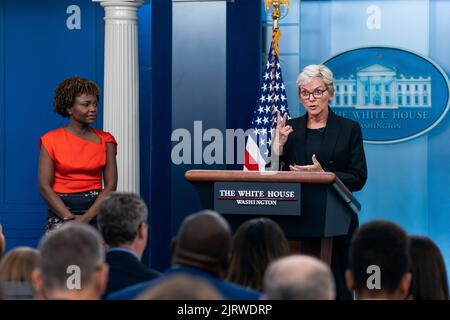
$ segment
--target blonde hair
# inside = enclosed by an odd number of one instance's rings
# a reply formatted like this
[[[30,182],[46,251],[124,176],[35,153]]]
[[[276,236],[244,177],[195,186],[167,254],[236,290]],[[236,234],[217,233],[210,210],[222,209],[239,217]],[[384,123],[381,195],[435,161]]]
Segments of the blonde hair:
[[[6,254],[2,259],[0,263],[0,283],[11,282],[26,282],[31,283],[31,276],[33,271],[37,266],[39,258],[39,252],[35,249],[28,247],[17,247]]]
[[[318,65],[312,64],[307,66],[306,66],[298,76],[296,82],[297,88],[300,88],[300,86],[308,83],[314,78],[321,78],[332,94],[334,91],[334,85],[333,74],[331,70],[327,66],[323,65]]]

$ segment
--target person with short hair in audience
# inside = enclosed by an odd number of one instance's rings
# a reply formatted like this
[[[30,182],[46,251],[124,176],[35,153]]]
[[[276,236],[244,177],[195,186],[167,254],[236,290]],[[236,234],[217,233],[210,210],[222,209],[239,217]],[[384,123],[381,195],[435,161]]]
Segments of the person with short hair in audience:
[[[186,217],[183,221],[176,237],[172,242],[172,247],[174,251],[172,262],[172,267],[165,272],[163,276],[151,281],[142,283],[119,291],[108,296],[109,299],[130,299],[134,298],[147,289],[152,287],[169,276],[177,274],[185,274],[202,279],[209,283],[226,299],[238,300],[240,299],[255,300],[260,297],[260,293],[254,290],[249,289],[227,281],[223,280],[228,263],[231,240],[231,231],[228,222],[216,212],[209,210],[204,210]]]
[[[410,298],[416,300],[448,300],[449,296],[448,281],[446,269],[443,257],[438,247],[430,238],[422,236],[410,236],[410,246],[411,268],[412,278],[410,290]]]
[[[271,300],[334,300],[336,294],[334,278],[330,267],[315,257],[303,255],[291,255],[274,261],[269,265],[264,278],[264,286],[265,298]]]
[[[356,232],[351,242],[350,257],[350,268],[346,273],[346,279],[347,285],[350,291],[355,291],[356,300],[373,299],[401,300],[406,298],[408,294],[411,280],[409,249],[409,240],[404,230],[394,223],[387,221],[374,221],[365,224]]]
[[[199,278],[181,274],[177,274],[168,277],[138,296],[137,300],[222,300],[223,298],[217,290],[207,282]]]
[[[33,274],[33,283],[36,290],[41,298],[49,300],[95,300],[100,299],[106,288],[108,277],[108,267],[105,261],[105,255],[103,246],[103,242],[100,235],[96,229],[87,224],[76,222],[69,222],[49,234],[42,239],[39,246],[41,257],[38,267]]]
[[[28,247],[16,247],[4,256],[0,263],[0,283],[5,299],[13,300],[28,299],[32,299],[34,295],[34,291],[32,285],[32,276],[33,270],[37,267],[39,256],[39,252],[35,249]]]
[[[269,264],[274,260],[289,254],[289,245],[282,229],[276,222],[268,218],[257,218],[246,221],[238,228],[233,237],[231,248],[231,253],[230,266],[228,271],[227,280],[259,291],[263,291],[263,280],[264,274]]]
[[[138,195],[132,193],[116,192],[112,192],[101,204],[98,216],[98,226],[104,240],[109,247],[106,256],[106,261],[109,266],[109,277],[107,289],[105,295],[132,285],[138,283],[154,279],[159,276],[159,272],[155,271],[151,269],[141,262],[142,256],[147,243],[148,235],[148,229],[147,222],[148,210],[146,204]]]

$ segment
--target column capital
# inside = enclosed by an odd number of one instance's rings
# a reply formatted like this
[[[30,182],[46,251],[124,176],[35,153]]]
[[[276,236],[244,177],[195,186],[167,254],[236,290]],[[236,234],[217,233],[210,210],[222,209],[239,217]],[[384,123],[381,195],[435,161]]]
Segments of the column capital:
[[[139,6],[145,2],[147,2],[144,0],[90,0],[93,2],[99,2],[105,5],[121,5],[119,6],[126,5],[124,6],[128,5],[132,6],[135,5]]]
[[[105,20],[114,23],[128,23],[131,21],[137,21],[137,9],[145,2],[142,0],[91,0],[94,2],[99,2],[101,6],[105,8]]]

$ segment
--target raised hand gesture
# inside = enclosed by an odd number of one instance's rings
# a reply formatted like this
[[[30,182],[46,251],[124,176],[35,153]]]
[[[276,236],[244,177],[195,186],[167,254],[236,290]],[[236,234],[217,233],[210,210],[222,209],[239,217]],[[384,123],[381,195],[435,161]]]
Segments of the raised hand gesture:
[[[283,148],[287,140],[290,133],[293,132],[293,128],[289,125],[286,125],[287,113],[287,111],[281,119],[281,116],[279,110],[277,113],[277,125],[275,131],[275,136],[273,140],[273,145],[272,143],[273,150],[276,154],[281,155],[283,151]]]

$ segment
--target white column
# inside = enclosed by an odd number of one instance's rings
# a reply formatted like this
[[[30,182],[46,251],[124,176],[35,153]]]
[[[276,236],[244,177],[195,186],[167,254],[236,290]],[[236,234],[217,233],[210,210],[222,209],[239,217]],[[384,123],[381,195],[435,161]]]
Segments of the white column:
[[[143,2],[138,0],[134,1],[93,0],[93,2],[100,2],[105,10],[104,86],[103,92],[104,108],[104,117],[103,122],[104,130],[113,133],[118,143],[117,155],[118,169],[118,182],[117,191],[140,192],[139,174],[139,83],[138,60],[137,15],[137,10]]]

